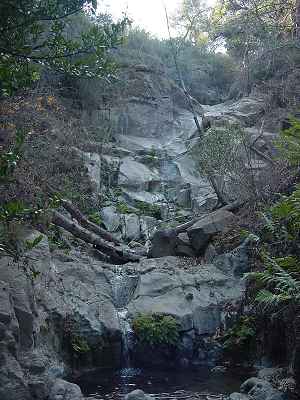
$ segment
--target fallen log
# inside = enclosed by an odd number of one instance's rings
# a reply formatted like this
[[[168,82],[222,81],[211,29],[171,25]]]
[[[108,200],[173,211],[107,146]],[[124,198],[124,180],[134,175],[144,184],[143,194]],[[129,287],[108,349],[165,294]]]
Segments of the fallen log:
[[[191,227],[197,222],[204,218],[206,218],[209,214],[210,213],[203,215],[202,215],[193,219],[194,220],[189,221],[174,228],[173,229],[177,235],[180,233],[184,232],[189,228]],[[219,210],[230,211],[234,211],[240,208],[246,202],[242,202],[237,200],[237,201],[234,202],[226,205],[218,209]]]
[[[95,248],[106,256],[108,256],[111,263],[118,264],[124,264],[128,262],[137,261],[141,260],[139,256],[121,247],[116,247],[109,243],[104,240],[93,232],[90,231],[84,227],[80,226],[77,222],[71,220],[63,215],[57,211],[53,211],[52,216],[52,222],[56,225],[64,229],[69,232],[74,236],[80,239],[89,244],[93,245]]]
[[[69,212],[74,219],[76,219],[81,226],[98,235],[108,242],[111,242],[117,245],[121,245],[121,243],[115,236],[108,232],[104,229],[92,222],[87,218],[84,215],[81,211],[68,200],[63,199],[61,200],[61,204],[65,209],[65,210]]]

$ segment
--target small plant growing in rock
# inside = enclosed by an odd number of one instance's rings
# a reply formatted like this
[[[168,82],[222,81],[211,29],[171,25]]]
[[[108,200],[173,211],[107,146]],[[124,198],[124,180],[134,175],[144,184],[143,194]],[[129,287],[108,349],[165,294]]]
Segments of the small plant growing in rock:
[[[101,225],[102,221],[102,220],[98,212],[94,212],[90,214],[89,214],[88,218],[89,220],[97,225]]]
[[[150,204],[142,201],[137,201],[135,205],[139,210],[141,215],[146,215],[159,219],[161,218],[161,211],[159,206],[154,204]]]
[[[150,314],[145,314],[139,316],[134,319],[133,324],[133,328],[136,335],[139,341],[143,342],[151,346],[164,344],[165,345],[169,345],[176,346],[179,340],[179,327],[174,317],[166,315]]]
[[[119,213],[124,214],[129,214],[134,212],[126,203],[122,201],[118,201],[116,205],[116,208]]]
[[[84,354],[89,352],[90,350],[90,348],[88,344],[85,339],[77,335],[73,334],[71,337],[71,346],[75,353]]]
[[[251,347],[252,341],[255,336],[257,332],[255,318],[251,316],[243,316],[234,324],[232,328],[227,331],[221,340],[223,344],[225,351],[229,356],[234,358],[236,354],[239,356],[242,354],[248,355]]]

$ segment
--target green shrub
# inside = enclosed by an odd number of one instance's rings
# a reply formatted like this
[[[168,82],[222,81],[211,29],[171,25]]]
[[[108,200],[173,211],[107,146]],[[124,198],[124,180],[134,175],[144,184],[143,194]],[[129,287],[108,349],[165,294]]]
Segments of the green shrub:
[[[101,225],[102,221],[102,220],[98,212],[94,212],[90,214],[89,213],[88,218],[89,220],[97,225]]]
[[[142,215],[146,215],[159,219],[161,218],[161,211],[159,206],[154,204],[150,204],[142,201],[136,201],[135,205],[139,210],[140,211],[139,214]]]
[[[118,201],[116,204],[116,208],[119,213],[123,214],[127,214],[134,213],[134,210],[128,206],[125,202],[121,201]]]
[[[279,151],[281,158],[289,161],[292,166],[299,166],[300,162],[300,120],[292,116],[289,117],[290,128],[283,130],[281,133],[279,140],[276,141],[276,146]]]
[[[86,340],[80,336],[74,334],[72,335],[71,336],[71,346],[75,353],[84,354],[89,352],[90,350],[90,348]]]
[[[146,315],[141,315],[135,318],[133,322],[133,328],[135,333],[140,341],[148,344],[151,346],[162,344],[176,346],[179,340],[179,327],[176,321],[172,316],[152,314],[144,314]]]
[[[285,310],[287,306],[295,306],[300,303],[300,260],[298,252],[298,245],[300,230],[300,186],[298,185],[293,193],[288,196],[284,196],[264,213],[262,214],[264,225],[260,232],[258,237],[259,243],[258,256],[263,268],[245,275],[249,280],[256,282],[256,290],[253,291],[253,296],[255,303],[261,305],[261,309],[267,314]]]
[[[257,331],[256,327],[255,318],[251,316],[243,316],[234,324],[232,328],[228,330],[222,338],[223,346],[226,352],[233,356],[238,355],[244,354],[248,354],[250,349],[252,340],[255,336]]]

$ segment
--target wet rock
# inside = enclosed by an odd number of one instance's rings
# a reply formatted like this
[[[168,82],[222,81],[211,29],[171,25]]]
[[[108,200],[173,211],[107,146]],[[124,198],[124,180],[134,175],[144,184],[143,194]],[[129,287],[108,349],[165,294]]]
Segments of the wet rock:
[[[83,394],[82,394],[81,390],[78,385],[70,383],[66,381],[61,379],[57,379],[54,383],[54,384],[50,392],[49,400],[84,400]]]
[[[156,399],[152,396],[148,394],[147,394],[141,390],[137,389],[136,389],[125,396],[125,400],[154,400]]]
[[[143,238],[143,239],[148,240],[152,237],[156,229],[158,222],[156,218],[148,216],[141,216],[140,219],[140,224],[141,234]]]
[[[118,185],[125,186],[129,188],[135,188],[141,190],[148,190],[151,182],[159,181],[160,179],[158,175],[150,170],[148,167],[136,161],[129,157],[125,157],[122,161],[120,166],[119,179]]]
[[[137,240],[140,238],[141,234],[140,219],[138,218],[140,217],[135,214],[124,214],[123,219],[124,223],[122,227],[122,233],[123,239],[128,240]]]
[[[168,256],[175,256],[176,254],[177,237],[175,231],[171,229],[169,230],[157,230],[154,234],[151,243],[151,247],[149,253],[149,257],[154,258],[158,258]]]
[[[177,194],[177,203],[180,207],[187,208],[191,208],[191,188],[183,188],[185,189],[181,189]]]
[[[98,153],[94,153],[84,152],[76,148],[73,148],[74,152],[82,159],[87,170],[88,176],[92,184],[95,186],[96,192],[99,192],[101,185],[101,158],[99,154]]]
[[[256,400],[286,400],[286,395],[273,387],[271,383],[265,380],[257,378],[250,378],[242,384],[240,389],[243,394],[247,394],[251,399]]]
[[[177,238],[176,247],[175,252],[177,256],[194,257],[196,256],[195,252],[190,243],[187,233],[180,233]]]
[[[38,380],[31,380],[28,384],[29,389],[32,396],[35,400],[43,400],[47,398],[49,391],[49,389],[45,381],[44,380],[40,380],[36,379]]]
[[[194,197],[193,196],[192,203],[192,208],[194,213],[197,214],[204,214],[212,211],[213,209],[217,204],[217,199],[215,194],[213,193],[207,193],[207,194]]]
[[[204,251],[213,235],[220,232],[225,232],[229,224],[233,222],[235,218],[234,214],[228,211],[224,210],[219,210],[212,213],[201,219],[197,222],[190,228],[187,231],[191,243],[196,252],[200,253]]]
[[[248,242],[247,240],[231,252],[217,256],[214,260],[215,265],[221,270],[225,273],[232,273],[237,276],[241,276],[245,273],[249,271],[250,268],[248,250]]]
[[[240,393],[233,393],[230,395],[228,400],[250,400],[250,397],[244,394]]]
[[[204,255],[204,261],[207,263],[213,263],[213,262],[216,258],[218,256],[217,252],[215,248],[212,244],[209,244],[207,247],[207,248]]]
[[[275,378],[279,378],[283,376],[284,374],[284,369],[282,368],[274,368],[272,367],[268,368],[264,368],[258,371],[258,378],[261,379],[269,381],[271,381]]]
[[[121,224],[121,218],[118,212],[117,211],[116,207],[112,206],[108,206],[103,208],[100,213],[102,220],[103,223],[108,231],[113,232],[117,231],[119,228]]]
[[[223,309],[226,303],[233,303],[234,304],[240,300],[244,292],[244,283],[230,275],[226,275],[213,265],[202,265],[198,267],[191,268],[190,272],[182,270],[182,259],[174,257],[165,257],[161,258],[144,260],[139,264],[136,265],[137,271],[141,270],[142,272],[133,300],[128,304],[128,309],[130,316],[134,317],[140,314],[144,314],[155,313],[174,316],[180,325],[180,330],[184,332],[192,330],[195,333],[200,335],[205,334],[207,335],[214,334],[216,330],[221,324]],[[187,298],[187,294],[191,294],[192,296]]]

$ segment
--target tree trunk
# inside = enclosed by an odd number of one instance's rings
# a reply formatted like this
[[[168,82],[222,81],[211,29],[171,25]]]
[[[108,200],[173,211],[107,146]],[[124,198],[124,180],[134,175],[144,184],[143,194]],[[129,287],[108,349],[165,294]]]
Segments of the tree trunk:
[[[70,201],[66,200],[61,200],[61,203],[64,208],[70,213],[73,218],[77,220],[80,225],[98,235],[104,239],[105,240],[113,243],[117,245],[121,245],[121,242],[111,234],[105,230],[94,223],[88,220],[81,212],[78,208],[73,205]]]
[[[128,251],[120,247],[118,248],[106,242],[94,233],[81,226],[76,222],[72,221],[68,218],[56,211],[53,211],[52,222],[56,225],[66,230],[72,234],[76,237],[79,238],[87,243],[92,245],[98,250],[105,255],[109,257],[111,263],[120,264],[124,264],[131,261],[137,261],[141,258],[135,254]]]

